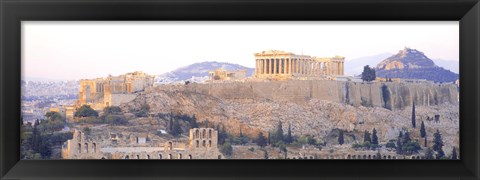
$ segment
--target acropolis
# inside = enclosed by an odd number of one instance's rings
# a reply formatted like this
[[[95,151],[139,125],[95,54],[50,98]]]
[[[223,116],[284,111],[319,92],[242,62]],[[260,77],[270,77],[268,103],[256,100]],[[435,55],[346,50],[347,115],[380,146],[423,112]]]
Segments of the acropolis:
[[[344,76],[344,57],[339,56],[331,57],[317,57],[306,55],[300,55],[288,52],[277,50],[269,50],[254,54],[256,63],[255,74],[255,78],[273,78],[288,79],[296,77],[302,77],[309,78],[335,76]]]

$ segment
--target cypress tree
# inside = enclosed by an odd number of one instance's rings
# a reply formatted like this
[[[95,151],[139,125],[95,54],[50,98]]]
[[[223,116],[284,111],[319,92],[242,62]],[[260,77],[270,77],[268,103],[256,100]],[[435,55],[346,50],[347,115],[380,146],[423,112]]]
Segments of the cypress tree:
[[[427,147],[427,137],[425,135],[424,140],[424,147]]]
[[[265,147],[267,143],[267,141],[262,132],[260,132],[257,137],[255,141],[256,141],[257,145],[261,147]]]
[[[438,129],[437,130],[434,134],[434,141],[433,150],[437,152],[441,151],[443,146],[443,143],[441,135]]]
[[[289,123],[287,135],[286,139],[286,143],[290,144],[291,143],[293,142],[293,139],[291,131],[291,124]]]
[[[283,134],[283,130],[281,121],[279,121],[277,126],[274,139],[275,139],[275,142],[283,142],[284,139]]]
[[[340,130],[338,138],[338,142],[340,145],[344,144],[344,137],[343,130]]]
[[[403,143],[402,145],[403,134],[401,130],[397,139],[396,148],[396,153],[399,154],[403,154],[403,149],[402,151],[403,145],[402,147]]]
[[[424,123],[422,120],[420,130],[420,134],[422,138],[426,136],[426,132]]]
[[[416,122],[415,107],[415,102],[413,102],[412,111],[412,118],[411,116],[412,123],[412,127],[415,128],[416,126]]]
[[[378,141],[377,132],[375,128],[374,128],[372,132],[372,144],[374,144],[378,145]]]
[[[192,120],[190,122],[191,128],[198,128],[197,120],[195,114],[194,114],[190,120]]]
[[[457,154],[456,149],[457,148],[453,147],[452,154],[451,158],[452,156],[452,160],[456,160],[457,158]]]

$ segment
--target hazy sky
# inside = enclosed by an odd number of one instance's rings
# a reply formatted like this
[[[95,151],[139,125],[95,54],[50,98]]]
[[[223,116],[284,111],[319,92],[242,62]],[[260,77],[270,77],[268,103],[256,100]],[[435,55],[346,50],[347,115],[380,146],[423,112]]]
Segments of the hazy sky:
[[[459,60],[459,21],[439,22],[184,22],[57,22],[23,21],[22,26],[22,76],[29,78],[40,78],[62,80],[102,77],[109,75],[117,75],[140,70],[150,74],[158,75],[196,62],[209,61],[229,62],[250,67],[255,66],[253,53],[271,49],[276,49],[301,54],[323,57],[338,55],[346,57],[346,61],[357,58],[385,53],[396,53],[406,46],[422,51],[432,59]]]

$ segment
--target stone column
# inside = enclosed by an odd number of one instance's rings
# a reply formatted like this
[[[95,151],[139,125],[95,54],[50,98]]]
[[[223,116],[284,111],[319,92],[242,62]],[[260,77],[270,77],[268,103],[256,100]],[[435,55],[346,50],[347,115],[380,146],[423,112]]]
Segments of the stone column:
[[[291,73],[292,69],[292,65],[291,58],[289,58],[288,61],[288,74],[292,74],[292,71]]]
[[[263,70],[262,74],[266,74],[266,66],[265,59],[262,59],[262,66]]]
[[[274,66],[273,69],[273,74],[277,74],[277,59],[273,59],[274,64],[272,65]]]

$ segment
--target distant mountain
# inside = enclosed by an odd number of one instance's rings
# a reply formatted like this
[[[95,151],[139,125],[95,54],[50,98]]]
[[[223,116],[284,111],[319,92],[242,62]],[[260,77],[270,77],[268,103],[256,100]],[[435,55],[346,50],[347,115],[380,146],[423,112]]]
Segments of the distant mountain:
[[[362,57],[349,60],[348,59],[345,63],[345,74],[348,75],[360,75],[362,72],[365,65],[369,65],[371,67],[375,67],[378,63],[394,54],[390,53],[383,53],[377,55]]]
[[[377,77],[405,78],[408,79],[424,79],[436,82],[452,82],[458,79],[458,74],[452,72],[436,65],[433,60],[429,59],[424,53],[415,49],[406,48],[401,50],[396,54],[389,57],[379,63],[376,67],[376,73]]]
[[[176,69],[176,70],[159,75],[156,78],[156,82],[160,84],[177,83],[186,81],[197,82],[202,82],[208,79],[208,72],[219,68],[225,70],[247,70],[247,77],[252,76],[254,72],[255,68],[250,68],[236,64],[221,62],[212,61],[214,62],[204,62],[196,63]]]

